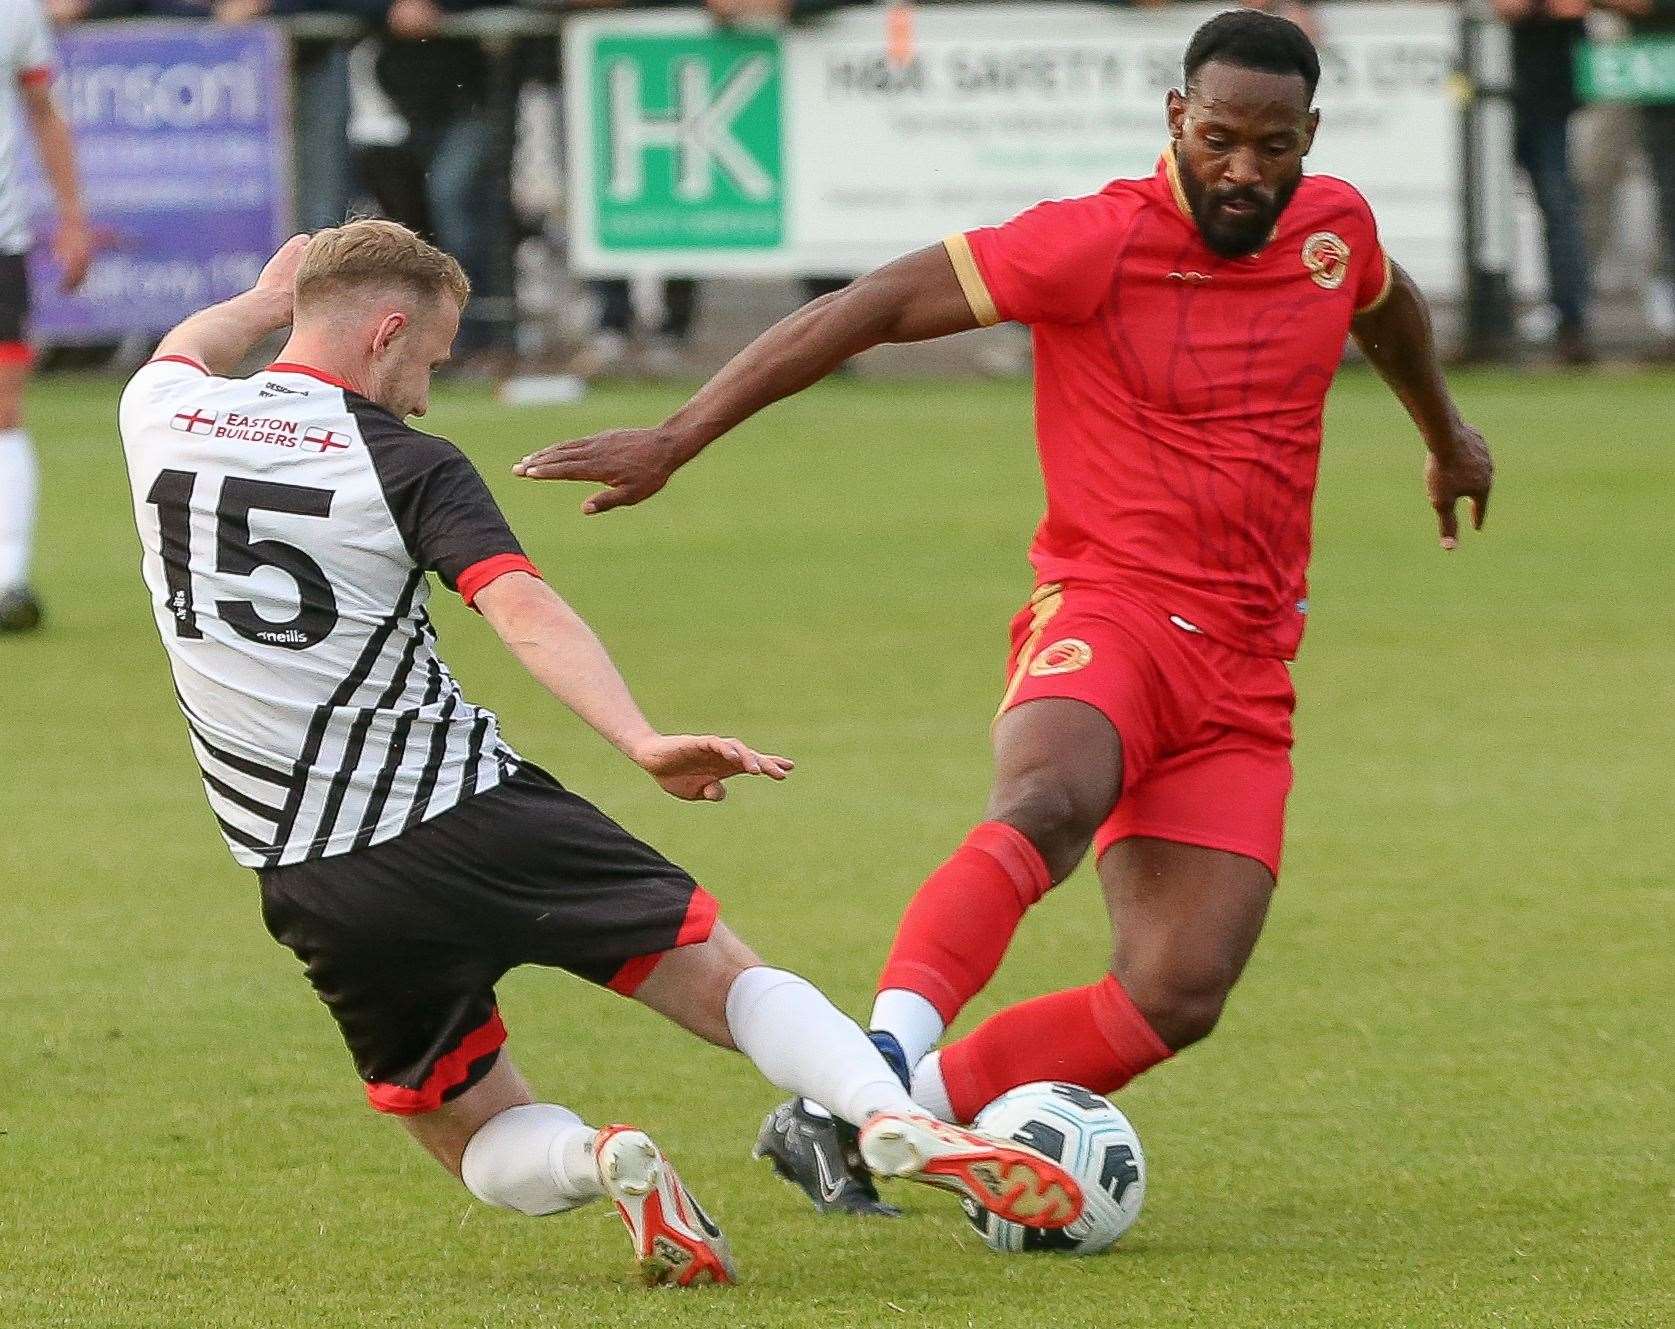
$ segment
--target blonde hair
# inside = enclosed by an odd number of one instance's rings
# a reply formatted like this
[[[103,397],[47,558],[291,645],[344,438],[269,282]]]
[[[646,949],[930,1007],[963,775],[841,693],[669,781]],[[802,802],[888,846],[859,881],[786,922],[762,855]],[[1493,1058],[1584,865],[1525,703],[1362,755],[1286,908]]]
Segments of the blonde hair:
[[[336,299],[352,289],[399,287],[418,295],[449,296],[463,309],[470,292],[470,282],[456,259],[395,221],[363,218],[317,232],[309,241],[296,277],[295,300],[298,311]]]

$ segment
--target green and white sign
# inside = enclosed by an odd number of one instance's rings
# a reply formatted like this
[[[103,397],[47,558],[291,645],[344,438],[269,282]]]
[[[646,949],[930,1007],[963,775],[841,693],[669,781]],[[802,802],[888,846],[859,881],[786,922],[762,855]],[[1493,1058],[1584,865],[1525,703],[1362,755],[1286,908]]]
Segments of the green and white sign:
[[[591,44],[587,79],[595,235],[601,250],[772,249],[783,241],[785,204],[782,162],[781,54],[777,37],[711,31],[686,35],[655,32],[601,36]]]
[[[571,259],[584,275],[840,275],[863,271],[961,229],[999,222],[1041,200],[1097,191],[1114,177],[1150,175],[1165,143],[1164,94],[1179,82],[1181,56],[1193,31],[1221,5],[1191,2],[1144,8],[1025,2],[918,6],[912,51],[892,60],[886,5],[849,6],[769,33],[720,29],[700,10],[613,10],[568,18],[563,41]],[[1327,40],[1318,99],[1324,122],[1308,167],[1349,178],[1369,197],[1388,245],[1429,291],[1457,290],[1460,264],[1460,111],[1450,92],[1458,51],[1458,19],[1450,6],[1407,0],[1371,5],[1330,1],[1317,6]]]
[[[1577,91],[1586,101],[1626,101],[1656,103],[1675,102],[1675,36],[1613,42],[1589,42],[1580,47],[1577,57]]]

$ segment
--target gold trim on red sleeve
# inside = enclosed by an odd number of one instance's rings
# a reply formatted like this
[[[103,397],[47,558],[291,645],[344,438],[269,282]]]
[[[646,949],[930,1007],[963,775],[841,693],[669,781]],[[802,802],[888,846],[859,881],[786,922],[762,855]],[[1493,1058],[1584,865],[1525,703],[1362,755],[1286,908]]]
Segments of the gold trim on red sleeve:
[[[980,326],[992,326],[1002,321],[995,303],[975,260],[968,237],[963,233],[956,233],[945,238],[943,242],[960,285],[972,312]]]
[[[1381,306],[1387,299],[1393,287],[1393,267],[1387,252],[1383,256],[1384,272],[1384,280],[1378,295],[1366,305],[1354,312],[1356,317],[1373,312]]]

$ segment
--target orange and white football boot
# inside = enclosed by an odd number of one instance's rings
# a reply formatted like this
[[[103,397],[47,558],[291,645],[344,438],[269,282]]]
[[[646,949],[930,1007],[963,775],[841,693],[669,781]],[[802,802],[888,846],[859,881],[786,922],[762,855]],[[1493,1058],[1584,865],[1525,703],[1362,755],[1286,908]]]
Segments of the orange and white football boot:
[[[1026,1146],[937,1120],[928,1115],[885,1112],[874,1114],[861,1128],[858,1147],[867,1166],[875,1173],[923,1183],[960,1194],[1004,1220],[1040,1229],[1062,1229],[1080,1218],[1085,1201],[1077,1180],[1056,1162]]]
[[[667,1285],[686,1287],[704,1283],[731,1284],[736,1280],[730,1250],[724,1236],[684,1185],[676,1171],[649,1137],[633,1127],[618,1124],[602,1127],[593,1138],[594,1158],[605,1190],[630,1231],[642,1277],[648,1286]]]

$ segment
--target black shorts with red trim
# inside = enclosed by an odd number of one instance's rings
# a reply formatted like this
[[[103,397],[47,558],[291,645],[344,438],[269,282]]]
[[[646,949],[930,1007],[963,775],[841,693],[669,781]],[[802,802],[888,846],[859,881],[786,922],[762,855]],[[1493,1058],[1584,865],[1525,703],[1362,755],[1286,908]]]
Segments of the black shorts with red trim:
[[[22,255],[0,254],[0,364],[29,362],[31,355],[25,336],[29,307],[29,287],[25,260]]]
[[[706,940],[716,922],[717,902],[679,868],[537,767],[524,762],[497,786],[389,841],[350,853],[260,871],[263,914],[268,931],[302,960],[311,984],[335,1017],[374,1108],[404,1116],[434,1110],[478,1082],[492,1067],[505,1038],[493,986],[509,970],[523,963],[557,967],[630,996],[667,950]]]

